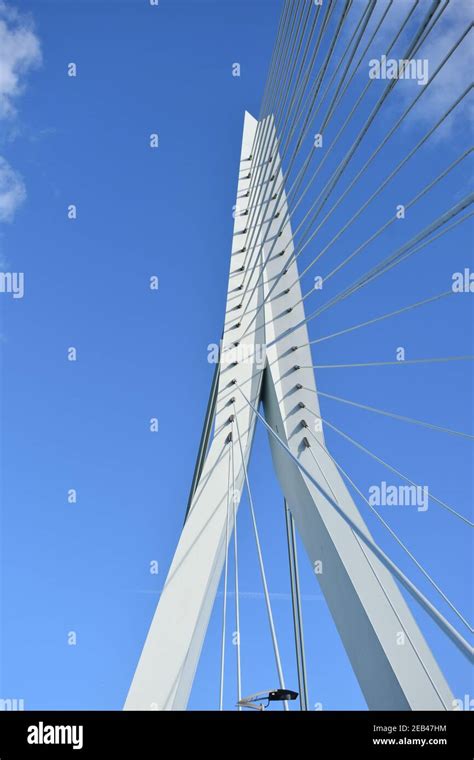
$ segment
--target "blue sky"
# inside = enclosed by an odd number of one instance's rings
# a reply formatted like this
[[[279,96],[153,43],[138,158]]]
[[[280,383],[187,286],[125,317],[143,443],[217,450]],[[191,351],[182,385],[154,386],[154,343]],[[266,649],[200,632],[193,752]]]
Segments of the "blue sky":
[[[23,698],[27,709],[121,709],[181,530],[213,369],[207,361],[207,344],[219,341],[223,318],[244,110],[258,115],[282,4],[276,0],[162,1],[157,9],[144,1],[25,0],[0,6],[0,71],[11,75],[0,80],[0,178],[0,253],[4,271],[25,272],[25,298],[0,294],[2,444],[1,565],[2,581],[0,698]],[[324,392],[472,434],[472,362],[319,370],[316,383]],[[473,509],[472,442],[322,399],[322,415],[465,515]],[[314,364],[394,360],[396,347],[404,346],[407,359],[472,354],[472,294],[465,293],[314,346]],[[464,224],[309,325],[313,339],[449,289],[453,273],[472,266],[472,228]],[[432,502],[426,513],[398,508],[381,512],[456,605],[472,620],[472,543],[468,527]],[[281,492],[272,471],[266,432],[257,429],[250,475],[287,684],[297,689]],[[302,285],[306,293],[315,274],[325,274],[455,159],[473,141],[464,106],[399,175]],[[311,707],[321,703],[324,709],[366,709],[364,700],[303,550],[300,559]],[[461,50],[446,78],[416,110],[300,259],[305,267],[465,86],[465,53]],[[277,685],[246,499],[239,514],[243,694]],[[308,310],[338,292],[465,195],[470,171],[465,160],[406,216],[329,283],[323,295],[308,298]],[[190,703],[192,709],[217,708],[221,609],[220,594],[210,624]],[[457,698],[474,692],[466,662],[423,612],[409,602]],[[326,432],[331,452],[366,494],[371,484],[400,481],[330,430]],[[415,93],[417,84],[401,82],[340,186],[345,186]],[[455,626],[462,625],[356,498],[375,538]],[[432,65],[466,24],[465,6],[457,3],[426,52]],[[364,107],[319,181],[329,177],[368,115]],[[225,707],[235,705],[235,651],[229,636]],[[405,38],[405,45],[428,4],[423,1]],[[354,99],[367,81],[364,72],[354,80]],[[373,105],[385,83],[377,82],[367,104]],[[159,149],[149,148],[149,134],[159,133]],[[159,292],[148,289],[151,275],[159,276]],[[77,205],[77,220],[67,219],[68,205]],[[149,432],[150,417],[159,418],[159,432]],[[77,489],[77,504],[67,503],[68,489]],[[77,348],[77,362],[66,360],[70,346]],[[66,76],[70,62],[77,63],[77,77]],[[232,77],[232,63],[241,63],[241,77]],[[158,576],[148,571],[152,560],[159,561]],[[76,646],[67,644],[70,631],[77,633]]]

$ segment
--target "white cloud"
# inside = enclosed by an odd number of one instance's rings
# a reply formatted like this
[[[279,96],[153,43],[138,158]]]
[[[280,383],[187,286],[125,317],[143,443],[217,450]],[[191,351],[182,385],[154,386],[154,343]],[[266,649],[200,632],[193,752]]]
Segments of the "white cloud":
[[[26,197],[26,189],[22,178],[18,172],[14,170],[4,158],[0,157],[0,222],[11,222],[17,209],[22,204]]]
[[[418,122],[428,125],[439,119],[470,84],[474,67],[473,34],[471,30],[467,36],[445,64],[437,76],[429,85],[412,112],[409,123]],[[473,7],[472,0],[456,0],[448,5],[416,55],[417,58],[427,59],[430,79],[441,62],[471,23],[473,18]],[[464,123],[472,114],[472,96],[467,96],[455,110],[440,132],[446,137],[446,133],[452,130],[456,123]],[[404,0],[394,2],[388,16],[392,28],[396,28],[413,4]],[[415,81],[406,80],[397,85],[397,96],[407,105],[419,92],[419,86]],[[430,3],[422,3],[414,15],[410,34],[406,35],[406,40],[412,37],[414,27],[425,15]],[[396,57],[403,51],[406,42],[399,44]]]
[[[39,40],[34,31],[30,17],[19,13],[4,2],[0,0],[0,118],[11,117],[16,113],[14,101],[24,89],[26,76],[29,71],[41,63],[41,52]]]
[[[408,129],[414,124],[431,125],[440,118],[471,83],[474,66],[474,50],[472,29],[435,78],[431,83],[432,74],[472,21],[474,16],[474,0],[451,0],[416,54],[416,58],[426,59],[428,63],[429,83],[403,128]],[[367,61],[387,53],[387,49],[414,4],[415,0],[393,0],[375,41],[367,57]],[[403,58],[417,28],[431,6],[431,0],[422,0],[416,7],[403,33],[390,53],[389,58]],[[466,124],[474,115],[473,93],[465,98],[435,135],[445,136],[456,127]],[[404,109],[420,92],[420,85],[414,80],[406,79],[398,83],[387,108],[393,108],[394,112],[389,118],[396,118],[397,104]],[[388,5],[388,0],[380,0],[375,8],[369,27],[374,29]],[[354,17],[359,18],[366,5],[366,0],[354,0]]]
[[[0,0],[0,120],[8,119],[11,123],[17,113],[15,102],[24,89],[26,77],[29,71],[41,63],[41,50],[39,40],[35,33],[31,19],[29,15],[21,14],[13,7]],[[11,222],[16,211],[26,198],[26,192],[25,185],[21,176],[6,160],[0,156],[0,222]]]
[[[425,96],[420,99],[420,106],[417,110],[417,119],[428,122],[434,120],[443,114],[471,83],[474,64],[473,34],[472,29],[444,66],[432,84],[427,90]],[[472,21],[473,17],[473,5],[469,2],[458,0],[447,8],[446,13],[438,33],[434,30],[419,54],[428,59],[430,74],[432,74]],[[472,115],[472,93],[463,102],[456,110],[454,118],[463,119]],[[453,119],[448,123],[453,127]]]

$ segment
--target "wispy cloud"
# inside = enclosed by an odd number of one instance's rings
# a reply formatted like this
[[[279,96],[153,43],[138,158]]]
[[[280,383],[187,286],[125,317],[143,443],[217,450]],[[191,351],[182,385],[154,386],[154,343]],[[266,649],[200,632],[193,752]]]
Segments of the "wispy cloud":
[[[454,101],[471,83],[474,66],[474,57],[473,34],[472,29],[435,79],[432,86],[428,88],[417,111],[417,118],[427,122],[441,116],[450,106]],[[429,62],[430,74],[434,72],[444,58],[473,20],[474,12],[474,7],[471,0],[458,0],[448,6],[438,32],[434,31],[430,36],[422,49],[421,53]],[[456,114],[457,118],[472,114],[472,96],[465,99]],[[451,126],[455,123],[451,120]]]
[[[35,33],[30,15],[21,14],[13,7],[0,0],[0,118],[12,117],[16,114],[15,100],[23,91],[25,84],[25,78],[29,71],[41,63],[41,52],[39,40]]]
[[[264,600],[265,596],[263,591],[246,591],[244,590],[239,592],[239,596],[250,599],[260,599]],[[272,600],[279,601],[284,601],[291,602],[291,597],[290,593],[282,592],[269,592],[269,595]],[[301,594],[301,601],[320,601],[325,598],[321,594]],[[229,590],[226,594],[230,597],[235,596],[235,592]],[[217,595],[222,597],[223,593],[220,590]]]
[[[19,12],[12,6],[0,0],[0,120],[13,122],[17,113],[16,101],[25,88],[26,78],[30,70],[41,64],[41,47],[30,16]],[[0,222],[11,222],[17,210],[26,198],[25,184],[20,174],[10,165],[6,159],[0,156]]]
[[[265,596],[263,591],[253,591],[239,590],[239,597],[243,598],[264,600]],[[291,602],[291,597],[290,593],[282,592],[270,592],[269,595],[272,600]],[[302,594],[300,598],[304,601],[321,601],[325,598],[320,594]],[[136,589],[135,592],[146,594],[161,595],[163,589]],[[235,596],[235,591],[229,590],[226,596],[231,597]],[[224,592],[218,591],[216,596],[222,597]]]
[[[474,13],[472,0],[456,0],[449,4],[421,47],[416,57],[428,60],[429,84],[410,116],[410,123],[417,122],[428,125],[439,119],[470,84],[474,67],[474,51],[472,30],[443,66],[436,78],[431,82],[432,75],[472,21]],[[444,136],[458,123],[465,123],[466,117],[472,116],[472,97],[466,97],[462,103],[457,107],[441,131]],[[387,19],[388,27],[391,31],[399,25],[413,3],[405,0],[393,3]],[[408,104],[419,92],[419,85],[413,80],[405,80],[397,85],[398,97]],[[427,11],[427,4],[421,4],[413,18],[417,24]],[[393,58],[403,51],[405,42],[399,44],[399,49]]]
[[[473,30],[471,30],[434,79],[432,75],[451,49],[471,23],[474,15],[474,0],[451,0],[416,54],[416,58],[427,59],[429,82],[403,128],[410,129],[414,124],[429,125],[438,120],[471,83],[474,60]],[[401,25],[413,7],[413,13],[404,31],[391,51],[388,57],[398,59],[404,57],[408,44],[413,38],[415,31],[431,5],[431,0],[424,0],[416,5],[414,0],[392,0],[382,26],[367,56],[367,66],[370,58],[377,58],[386,53]],[[469,94],[456,108],[442,127],[436,134],[444,138],[455,128],[465,125],[468,119],[474,116],[473,97]],[[415,80],[405,79],[398,83],[387,109],[394,109],[389,118],[396,118],[397,105],[405,108],[420,92],[420,86]],[[370,23],[370,28],[374,29],[389,4],[389,0],[379,0]],[[367,8],[366,0],[354,0],[353,21]]]
[[[0,222],[10,222],[12,221],[16,211],[26,198],[26,190],[24,182],[20,174],[14,170],[8,162],[4,158],[0,156]]]

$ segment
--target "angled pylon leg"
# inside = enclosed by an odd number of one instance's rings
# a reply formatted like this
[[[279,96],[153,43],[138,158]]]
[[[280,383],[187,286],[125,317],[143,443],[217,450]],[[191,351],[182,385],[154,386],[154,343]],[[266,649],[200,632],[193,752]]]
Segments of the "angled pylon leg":
[[[288,262],[287,272],[269,294],[293,248],[290,223],[278,233],[287,209],[285,194],[276,200],[271,198],[273,183],[267,175],[268,155],[249,157],[258,124],[248,113],[245,118],[231,264],[219,380],[214,434],[166,582],[126,700],[125,709],[185,709],[225,560],[229,489],[234,488],[233,500],[237,505],[242,488],[244,472],[231,415],[237,416],[244,458],[248,463],[255,427],[255,416],[241,394],[240,387],[254,408],[263,400],[267,421],[321,487],[317,488],[271,437],[270,441],[275,469],[312,565],[322,569],[317,576],[352,665],[370,709],[453,709],[451,692],[391,573],[341,516],[339,508],[365,537],[372,538],[326,447],[322,428],[317,425],[319,406],[306,325],[273,344],[275,338],[305,319],[296,261]],[[263,188],[256,220],[255,251],[242,251],[249,215],[238,214],[246,208],[249,169]],[[262,346],[267,345],[265,368],[257,361],[229,361],[228,349],[240,341],[238,356],[259,357]],[[245,298],[239,288],[248,272],[240,271],[245,260],[258,262]],[[235,483],[229,484],[229,455],[233,446]],[[273,152],[277,141],[272,121],[266,124]],[[276,252],[265,262],[276,234],[279,238]],[[246,306],[248,294],[252,293],[245,315],[241,315],[241,298]],[[308,435],[304,425],[311,426],[310,447],[302,440]],[[277,187],[284,181],[280,170]]]
[[[305,320],[297,263],[294,259],[265,305],[265,312],[268,368],[265,373],[263,396],[266,420],[321,486],[319,491],[289,458],[276,441],[270,437],[273,461],[281,486],[312,565],[318,568],[318,579],[368,705],[369,709],[392,710],[421,709],[434,710],[452,709],[452,694],[391,573],[356,534],[336,509],[336,504],[364,535],[372,538],[325,445],[307,327],[302,325],[272,345],[273,340]],[[277,260],[271,257],[263,273],[266,295],[283,267]],[[284,229],[281,242],[287,258],[293,251],[292,231],[289,223]],[[286,213],[286,201],[284,196],[279,205],[280,217]],[[268,239],[277,233],[278,225],[274,221]],[[275,214],[270,203],[269,216]]]
[[[248,201],[246,194],[251,180],[247,177],[254,162],[249,160],[257,123],[249,113],[245,115],[232,251],[220,368],[214,434],[177,548],[126,700],[125,709],[184,709],[187,703],[224,562],[229,493],[229,458],[232,445],[234,449],[235,481],[232,507],[237,504],[242,487],[243,469],[238,445],[228,439],[235,425],[229,420],[236,410],[244,455],[248,461],[255,428],[255,419],[250,409],[242,406],[237,388],[242,387],[257,404],[260,393],[264,363],[257,361],[264,343],[263,310],[253,329],[238,346],[233,347],[243,333],[240,308],[243,292],[238,289],[246,275],[241,269],[246,258],[246,251],[242,251],[246,236],[243,232],[249,215],[242,215]],[[262,288],[258,288],[249,307],[253,314],[262,303]],[[242,356],[250,358],[234,365],[233,358]]]

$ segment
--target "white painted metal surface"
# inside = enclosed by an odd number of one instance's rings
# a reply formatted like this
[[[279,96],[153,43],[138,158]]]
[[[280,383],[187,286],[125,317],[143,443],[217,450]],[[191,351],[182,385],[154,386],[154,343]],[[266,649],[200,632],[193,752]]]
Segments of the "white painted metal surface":
[[[185,709],[224,564],[228,489],[228,460],[232,443],[226,442],[233,425],[228,421],[235,408],[230,399],[238,396],[237,383],[257,403],[263,368],[258,369],[252,361],[242,361],[232,367],[232,355],[226,353],[243,333],[243,325],[236,327],[241,319],[237,306],[241,299],[241,291],[236,290],[242,282],[244,273],[240,271],[245,258],[245,252],[241,252],[245,236],[243,232],[248,217],[238,213],[245,209],[250,181],[247,177],[253,163],[247,159],[251,152],[256,125],[256,120],[247,113],[245,117],[231,260],[222,353],[230,358],[230,363],[221,363],[214,434],[196,492],[146,640],[124,709]],[[238,420],[244,455],[248,460],[255,424],[251,410],[239,403]],[[263,310],[253,329],[238,348],[251,357],[263,343]],[[235,490],[242,491],[243,469],[238,446],[234,444]],[[262,290],[258,289],[249,308],[256,309],[262,300]]]
[[[230,448],[234,446],[236,499],[242,492],[243,468],[235,433],[233,442],[227,440],[233,424],[228,419],[236,407],[245,460],[249,459],[256,418],[236,388],[240,387],[255,407],[263,399],[267,421],[321,486],[317,489],[271,438],[273,462],[285,497],[291,509],[311,563],[322,562],[322,571],[317,577],[370,709],[452,709],[452,694],[428,646],[389,571],[338,513],[338,506],[366,536],[371,537],[326,447],[323,430],[314,425],[320,412],[313,369],[294,369],[295,365],[311,367],[312,359],[305,325],[267,349],[266,371],[253,362],[240,359],[236,365],[221,364],[214,435],[183,531],[126,700],[125,709],[185,709],[195,673],[224,562],[228,492],[228,460]],[[245,316],[239,316],[245,251],[241,253],[248,216],[236,213],[223,342],[223,354],[244,332],[283,265],[278,251],[285,249],[285,261],[292,251],[291,225],[286,225],[275,252],[253,283],[259,281]],[[238,348],[248,356],[259,356],[260,347],[305,318],[296,263],[293,262]],[[247,113],[245,117],[237,200],[241,212],[247,207],[248,172],[259,172],[269,191],[271,186],[261,156],[248,160],[258,123]],[[271,200],[264,218],[256,218],[264,236],[271,244],[287,208],[284,195],[277,207]],[[301,424],[303,419],[313,429],[311,437]],[[311,445],[311,451],[301,443],[306,435]],[[261,254],[262,262],[269,248],[267,242]]]

